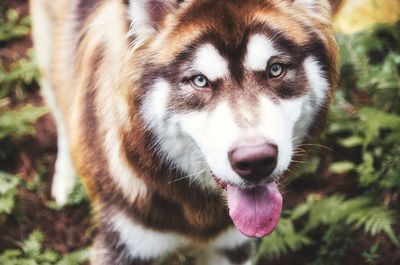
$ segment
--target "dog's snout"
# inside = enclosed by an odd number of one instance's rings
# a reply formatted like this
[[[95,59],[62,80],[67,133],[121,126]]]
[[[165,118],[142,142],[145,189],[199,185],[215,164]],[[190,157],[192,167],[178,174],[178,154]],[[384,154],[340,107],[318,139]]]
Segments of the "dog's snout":
[[[257,183],[261,180],[270,176],[276,167],[277,163],[278,155],[278,150],[277,145],[266,142],[260,145],[248,146],[242,146],[232,149],[228,154],[229,159],[232,169],[241,177],[249,181]]]

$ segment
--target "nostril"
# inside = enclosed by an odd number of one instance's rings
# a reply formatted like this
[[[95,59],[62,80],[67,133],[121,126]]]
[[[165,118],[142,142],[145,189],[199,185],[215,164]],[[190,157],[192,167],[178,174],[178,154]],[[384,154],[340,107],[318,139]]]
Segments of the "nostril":
[[[251,170],[251,164],[246,162],[240,162],[236,164],[235,167],[239,169],[244,171],[249,170]]]
[[[267,158],[262,161],[261,162],[262,165],[265,166],[270,166],[275,164],[276,162],[276,157],[271,157]]]
[[[250,181],[257,182],[264,178],[266,178],[270,176],[276,167],[277,163],[278,153],[278,149],[276,145],[268,143],[265,143],[260,145],[254,146],[243,146],[236,148],[229,152],[229,160],[233,170],[241,177],[245,179]]]

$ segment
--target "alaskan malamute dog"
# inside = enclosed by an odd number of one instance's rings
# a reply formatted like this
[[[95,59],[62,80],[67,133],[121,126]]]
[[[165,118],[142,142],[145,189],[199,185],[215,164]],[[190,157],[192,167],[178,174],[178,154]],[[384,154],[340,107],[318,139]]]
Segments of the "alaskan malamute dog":
[[[42,78],[42,92],[55,117],[58,133],[58,151],[52,193],[59,205],[65,203],[78,175],[82,177],[90,195],[99,229],[93,245],[91,265],[137,265],[152,264],[168,253],[190,249],[198,249],[198,265],[250,264],[251,248],[249,237],[262,237],[272,232],[277,225],[282,209],[282,197],[278,188],[279,181],[292,164],[296,146],[305,142],[323,124],[330,96],[337,79],[337,49],[331,29],[329,2],[324,0],[37,0],[32,0],[33,36]]]

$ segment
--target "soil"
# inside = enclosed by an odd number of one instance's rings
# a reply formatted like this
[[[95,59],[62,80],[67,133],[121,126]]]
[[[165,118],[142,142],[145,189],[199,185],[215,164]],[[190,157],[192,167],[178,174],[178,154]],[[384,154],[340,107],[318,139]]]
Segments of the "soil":
[[[13,217],[8,219],[5,224],[0,225],[0,254],[4,249],[19,247],[23,241],[34,229],[39,229],[45,233],[45,246],[61,253],[66,253],[90,245],[94,233],[90,213],[90,206],[86,204],[65,208],[61,210],[54,210],[47,207],[50,200],[50,187],[52,175],[54,171],[54,164],[57,151],[56,144],[57,137],[54,122],[49,113],[36,122],[35,126],[36,134],[32,136],[28,136],[15,142],[15,146],[18,151],[16,156],[5,161],[0,161],[0,168],[9,172],[18,173],[26,182],[32,182],[39,175],[44,184],[40,191],[31,191],[25,188],[19,189],[17,206]],[[350,196],[356,193],[356,179],[343,175],[333,175],[328,172],[329,165],[338,159],[340,148],[329,143],[324,143],[329,147],[320,149],[321,163],[317,174],[308,178],[297,179],[284,187],[285,207],[290,208],[303,201],[309,193],[330,194],[339,192]],[[387,243],[387,238],[382,236],[372,239],[360,233],[356,239],[357,244],[350,246],[350,250],[342,264],[364,264],[365,260],[361,256],[362,251],[369,248],[374,241],[380,243],[382,256],[379,264],[392,265],[400,263],[400,254],[398,249]],[[0,59],[4,65],[8,65],[14,61],[26,56],[27,50],[31,48],[32,44],[29,36],[6,43],[0,43]],[[262,260],[258,265],[303,265],[313,261],[320,246],[313,246],[296,253],[287,255],[279,261]],[[28,8],[27,1],[19,0],[2,0],[4,4],[0,4],[0,12],[3,6],[14,8],[23,15],[28,15]],[[27,102],[38,106],[43,105],[37,84],[29,89]],[[345,154],[350,157],[354,154]],[[400,227],[395,228],[399,231]]]

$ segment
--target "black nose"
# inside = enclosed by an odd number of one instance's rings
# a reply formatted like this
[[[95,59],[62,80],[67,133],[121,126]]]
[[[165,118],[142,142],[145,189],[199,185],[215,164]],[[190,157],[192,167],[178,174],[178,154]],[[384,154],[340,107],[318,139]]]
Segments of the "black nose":
[[[228,154],[229,159],[232,169],[242,178],[252,182],[258,182],[264,178],[266,178],[271,175],[275,168],[276,168],[278,155],[278,149],[276,145],[269,143],[264,143],[264,144],[253,146],[243,146],[236,148],[232,149]]]

